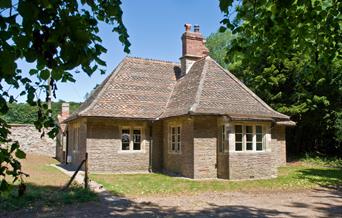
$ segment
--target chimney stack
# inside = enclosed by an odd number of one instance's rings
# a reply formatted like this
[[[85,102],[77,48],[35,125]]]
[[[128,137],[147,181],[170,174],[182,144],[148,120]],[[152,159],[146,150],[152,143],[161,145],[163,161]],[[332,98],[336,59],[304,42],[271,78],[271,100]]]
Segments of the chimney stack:
[[[205,41],[201,33],[200,34],[200,29],[199,25],[194,25],[194,32],[191,32],[191,24],[185,24],[185,31],[181,37],[182,41],[182,57],[180,58],[181,64],[181,76],[184,76],[189,70],[194,62],[204,57],[208,56],[209,51],[208,50],[205,45]]]
[[[61,117],[63,121],[64,120],[69,117],[69,103],[62,103],[61,113]]]

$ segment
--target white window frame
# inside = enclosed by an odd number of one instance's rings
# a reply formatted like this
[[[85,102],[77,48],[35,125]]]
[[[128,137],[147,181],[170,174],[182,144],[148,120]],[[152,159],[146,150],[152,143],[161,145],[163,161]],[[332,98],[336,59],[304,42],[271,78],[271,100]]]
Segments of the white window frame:
[[[168,130],[168,143],[169,147],[168,152],[171,154],[182,154],[182,126],[180,125],[169,125]],[[174,142],[178,144],[178,150],[173,150],[172,147],[172,129],[175,128],[176,128],[176,131],[179,127],[179,133],[177,132],[175,136],[176,141]],[[179,137],[179,142],[178,139],[178,135]]]
[[[266,129],[267,125],[258,123],[233,123],[234,133],[234,139],[233,148],[231,151],[239,153],[242,152],[266,152],[267,150],[267,133]],[[237,144],[236,137],[236,132],[235,127],[240,125],[241,127],[242,125],[242,150],[236,150],[236,142]],[[256,126],[261,126],[262,132],[262,150],[257,150],[256,143],[257,143],[256,138]],[[246,126],[252,126],[252,150],[247,150],[247,141],[246,130]]]
[[[119,153],[137,153],[144,152],[144,147],[145,142],[144,131],[143,127],[139,126],[121,126],[119,130],[120,132],[120,146]],[[129,130],[130,135],[129,142],[129,149],[127,150],[123,150],[122,147],[122,131],[125,130]],[[140,130],[140,150],[134,150],[134,141],[133,143],[134,137],[133,139],[134,134],[134,130]]]

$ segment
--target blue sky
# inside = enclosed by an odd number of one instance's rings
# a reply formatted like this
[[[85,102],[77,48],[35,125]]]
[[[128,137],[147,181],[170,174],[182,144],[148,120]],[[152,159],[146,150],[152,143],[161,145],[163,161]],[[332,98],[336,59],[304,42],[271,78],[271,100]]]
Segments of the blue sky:
[[[122,0],[122,8],[124,12],[123,20],[130,36],[131,48],[131,52],[128,56],[133,56],[173,61],[177,62],[181,54],[181,36],[184,31],[184,23],[199,24],[202,34],[206,37],[212,33],[217,31],[223,16],[219,9],[218,1],[212,0]],[[107,67],[106,74],[102,75],[98,72],[94,73],[91,77],[82,72],[75,75],[76,82],[66,84],[58,83],[57,97],[54,101],[59,99],[78,102],[83,101],[86,93],[91,91],[95,86],[103,81],[106,76],[110,74],[115,67],[127,54],[123,52],[123,47],[118,41],[117,34],[111,32],[112,27],[102,24],[100,26],[100,37],[102,38],[104,47],[108,49],[107,53],[101,57],[106,61]],[[17,99],[20,101],[26,100],[24,99]]]

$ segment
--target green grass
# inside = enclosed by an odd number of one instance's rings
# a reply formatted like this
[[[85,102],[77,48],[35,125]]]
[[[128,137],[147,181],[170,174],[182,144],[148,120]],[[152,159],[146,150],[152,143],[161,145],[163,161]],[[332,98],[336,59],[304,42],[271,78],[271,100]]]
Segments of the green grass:
[[[89,190],[86,190],[82,187],[73,184],[72,187],[65,191],[61,191],[61,188],[69,181],[69,177],[50,165],[58,162],[50,157],[48,157],[37,155],[27,155],[26,159],[22,161],[23,171],[30,176],[24,179],[26,186],[27,184],[26,192],[22,197],[18,197],[17,184],[12,184],[10,193],[1,193],[0,198],[0,218],[1,216],[1,212],[10,211],[26,208],[51,207],[61,206],[78,202],[84,202],[98,199],[97,195]]]
[[[342,170],[338,168],[329,168],[318,166],[298,165],[300,166],[288,166],[279,168],[279,173],[278,177],[274,179],[260,180],[237,181],[219,180],[195,180],[172,177],[161,174],[149,174],[117,175],[113,174],[109,175],[97,174],[91,175],[92,179],[102,184],[107,190],[111,191],[114,195],[127,196],[158,195],[169,195],[188,194],[211,191],[212,192],[239,191],[282,191],[280,190],[292,191],[304,189],[313,188],[320,186],[334,186],[342,184]]]
[[[17,190],[17,186],[12,186],[12,190],[8,193],[4,194],[0,197],[0,211],[10,211],[17,210],[22,208],[41,207],[53,207],[60,206],[77,202],[84,202],[91,201],[97,199],[97,195],[89,190],[87,190],[82,187],[74,185],[66,191],[62,191],[56,187],[46,186],[39,186],[28,183],[27,186],[27,191],[22,197],[18,197]]]

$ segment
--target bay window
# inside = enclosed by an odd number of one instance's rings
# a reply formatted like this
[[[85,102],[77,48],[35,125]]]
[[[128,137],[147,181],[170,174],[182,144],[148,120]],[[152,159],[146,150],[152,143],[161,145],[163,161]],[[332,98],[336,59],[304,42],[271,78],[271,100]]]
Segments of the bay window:
[[[266,141],[265,137],[265,133],[264,129],[262,125],[253,125],[247,124],[249,125],[236,125],[234,126],[235,130],[235,145],[234,150],[237,151],[261,151],[265,150],[265,141]]]

